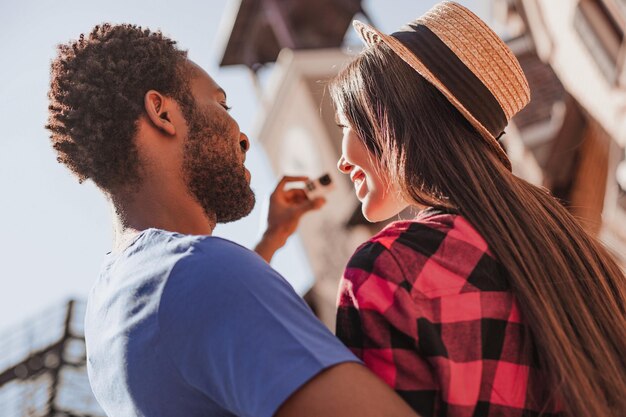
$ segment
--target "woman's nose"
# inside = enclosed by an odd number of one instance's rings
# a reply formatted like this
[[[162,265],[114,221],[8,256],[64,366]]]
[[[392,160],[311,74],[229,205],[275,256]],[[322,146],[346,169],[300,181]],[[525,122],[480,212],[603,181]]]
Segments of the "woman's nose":
[[[347,162],[344,156],[342,155],[339,160],[337,164],[337,167],[339,171],[345,174],[347,174],[352,170],[353,166]]]
[[[250,146],[249,138],[248,138],[246,134],[242,133],[240,135],[240,146],[243,152],[247,152],[249,150]]]

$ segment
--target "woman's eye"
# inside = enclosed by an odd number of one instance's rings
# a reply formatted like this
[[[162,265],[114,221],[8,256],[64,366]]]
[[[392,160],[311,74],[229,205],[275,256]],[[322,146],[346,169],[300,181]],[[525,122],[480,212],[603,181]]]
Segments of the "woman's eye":
[[[340,129],[344,129],[348,127],[344,125],[339,123],[336,123],[337,125]]]

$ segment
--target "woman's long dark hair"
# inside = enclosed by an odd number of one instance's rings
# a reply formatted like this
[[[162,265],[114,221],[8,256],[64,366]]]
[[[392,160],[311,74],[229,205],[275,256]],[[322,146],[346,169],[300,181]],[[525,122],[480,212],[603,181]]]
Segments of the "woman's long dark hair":
[[[515,176],[506,168],[477,132],[443,95],[385,46],[381,45],[367,49],[331,82],[330,89],[333,101],[395,182],[401,185],[406,196],[418,204],[456,210],[480,232],[492,251],[508,272],[509,285],[517,299],[524,317],[532,347],[537,354],[542,371],[568,417],[626,417],[626,280],[623,272],[602,245],[586,233],[568,211],[546,191]]]

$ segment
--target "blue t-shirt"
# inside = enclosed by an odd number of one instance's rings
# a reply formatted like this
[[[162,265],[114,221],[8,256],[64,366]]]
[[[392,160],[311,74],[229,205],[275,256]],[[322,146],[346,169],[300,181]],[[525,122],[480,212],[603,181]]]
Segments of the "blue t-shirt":
[[[229,416],[271,417],[291,394],[322,370],[338,363],[358,360],[314,316],[308,307],[285,280],[255,253],[232,242],[216,237],[183,235],[155,229],[142,232],[123,253],[107,255],[100,276],[90,293],[85,322],[89,379],[97,400],[110,417],[156,416],[215,417]]]

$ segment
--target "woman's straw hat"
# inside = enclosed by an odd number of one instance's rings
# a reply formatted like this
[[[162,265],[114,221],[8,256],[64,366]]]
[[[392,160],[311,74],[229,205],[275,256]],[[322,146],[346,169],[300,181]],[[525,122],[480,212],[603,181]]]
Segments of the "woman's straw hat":
[[[530,88],[518,61],[503,41],[479,18],[466,8],[456,3],[446,1],[436,5],[424,15],[390,35],[383,34],[374,28],[359,21],[352,23],[365,44],[373,45],[383,42],[423,77],[433,85],[454,105],[485,139],[507,167],[511,169],[510,161],[497,140],[512,117],[530,102]]]

